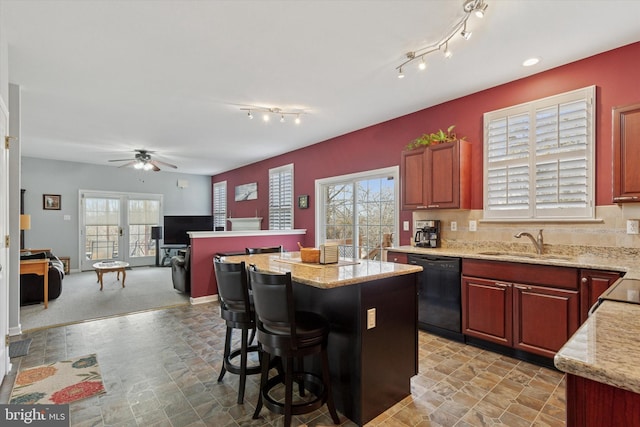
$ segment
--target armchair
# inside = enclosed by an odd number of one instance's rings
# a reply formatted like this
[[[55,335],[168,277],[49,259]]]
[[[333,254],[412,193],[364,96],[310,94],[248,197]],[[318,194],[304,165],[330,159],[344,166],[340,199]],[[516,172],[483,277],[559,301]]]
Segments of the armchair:
[[[178,255],[171,258],[172,278],[173,285],[175,289],[186,294],[190,292],[190,247],[187,247],[183,255]]]
[[[58,257],[51,253],[49,249],[33,250],[21,250],[20,261],[49,258],[48,279],[48,300],[50,301],[59,297],[62,290],[62,281],[64,277],[64,264],[60,261]],[[39,303],[44,301],[44,278],[35,274],[20,274],[20,306]]]

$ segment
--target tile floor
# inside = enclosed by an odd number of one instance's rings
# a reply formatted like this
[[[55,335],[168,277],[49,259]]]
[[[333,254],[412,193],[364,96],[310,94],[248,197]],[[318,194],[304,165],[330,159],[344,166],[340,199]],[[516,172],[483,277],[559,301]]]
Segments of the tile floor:
[[[74,403],[70,406],[72,426],[282,426],[282,416],[276,416],[263,409],[260,420],[251,420],[256,398],[258,376],[249,377],[244,405],[236,405],[237,375],[227,374],[222,384],[216,381],[221,363],[225,328],[220,319],[217,302],[148,312],[31,332],[11,339],[16,340],[31,337],[33,341],[28,356],[12,359],[14,368],[0,388],[0,403],[7,403],[16,370],[96,352],[101,367],[107,394]],[[412,394],[372,421],[367,426],[429,426],[433,427],[492,426],[565,426],[564,376],[558,372],[420,332],[419,337],[419,373],[412,381]],[[294,425],[323,426],[332,425],[325,408],[307,416],[294,418]],[[341,415],[342,426],[353,426],[352,422]]]

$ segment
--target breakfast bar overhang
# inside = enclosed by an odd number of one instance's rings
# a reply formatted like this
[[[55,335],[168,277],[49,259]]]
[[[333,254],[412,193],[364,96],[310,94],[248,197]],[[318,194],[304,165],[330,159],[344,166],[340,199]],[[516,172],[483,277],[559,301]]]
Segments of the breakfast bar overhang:
[[[353,261],[342,260],[337,264],[325,265],[301,263],[298,252],[289,253],[234,256],[224,258],[229,262],[245,261],[246,265],[254,265],[260,270],[281,274],[291,271],[297,310],[315,311],[330,320],[331,329],[328,346],[334,400],[338,410],[359,425],[364,425],[411,393],[410,378],[418,373],[417,282],[421,267],[380,261],[357,260]],[[320,371],[319,364],[312,369]]]

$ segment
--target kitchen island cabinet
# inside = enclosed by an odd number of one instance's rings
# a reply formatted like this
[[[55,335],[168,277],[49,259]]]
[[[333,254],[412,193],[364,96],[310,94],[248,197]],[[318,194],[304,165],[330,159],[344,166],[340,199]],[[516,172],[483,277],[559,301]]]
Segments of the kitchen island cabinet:
[[[640,427],[640,370],[636,367],[640,356],[640,342],[638,338],[640,331],[640,305],[605,300],[562,348],[556,355],[554,360],[556,368],[567,373],[566,400],[567,414],[567,427]]]
[[[346,265],[323,265],[302,263],[297,252],[292,253],[251,255],[224,257],[229,262],[245,261],[261,270],[279,274],[291,272],[297,309],[312,311],[321,314],[330,321],[328,350],[334,400],[338,410],[359,425],[365,424],[398,402],[411,394],[410,378],[418,373],[417,283],[422,267],[378,261],[358,260]],[[320,363],[310,367],[320,374]]]
[[[422,148],[402,152],[401,159],[401,183],[402,205],[404,210],[427,209],[470,209],[471,146],[468,141],[459,140],[454,142],[437,144]]]

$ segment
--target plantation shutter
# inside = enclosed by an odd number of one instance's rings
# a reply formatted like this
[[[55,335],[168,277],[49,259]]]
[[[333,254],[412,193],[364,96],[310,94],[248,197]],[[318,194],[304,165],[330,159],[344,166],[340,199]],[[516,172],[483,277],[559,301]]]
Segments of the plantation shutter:
[[[535,219],[594,218],[593,198],[594,178],[593,162],[594,152],[594,118],[593,103],[596,88],[590,87],[485,114],[485,144],[484,169],[485,173],[484,218]]]
[[[293,164],[291,164],[269,170],[269,229],[274,230],[293,229]]]
[[[220,230],[219,226],[222,227],[222,230],[226,230],[227,204],[226,200],[227,200],[227,181],[223,181],[214,184],[213,189],[213,222],[214,230]]]

